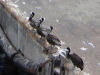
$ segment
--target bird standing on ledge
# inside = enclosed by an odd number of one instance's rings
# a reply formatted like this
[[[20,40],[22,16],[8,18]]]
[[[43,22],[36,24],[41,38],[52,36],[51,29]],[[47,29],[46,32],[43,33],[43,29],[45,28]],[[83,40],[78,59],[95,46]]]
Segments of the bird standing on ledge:
[[[70,52],[70,48],[68,47],[66,48],[69,50],[67,56],[67,58],[71,60],[74,65],[82,70],[83,70],[84,66],[83,60],[76,54],[75,53],[71,54],[69,54]]]
[[[37,27],[36,23],[38,22],[35,22],[32,18],[34,17],[35,13],[33,11],[30,15],[29,19],[30,25],[34,28],[35,28]]]
[[[55,36],[49,33],[54,29],[52,28],[50,32],[46,35],[46,40],[49,41],[47,42],[51,44],[51,46],[56,46],[54,45],[61,46],[61,43],[59,39]]]
[[[48,27],[48,29],[40,26],[44,20],[44,18],[41,18],[38,23],[36,29],[37,29],[37,33],[41,36],[41,38],[46,36],[49,31],[50,33],[51,28],[52,30],[53,28],[51,25],[49,29]]]

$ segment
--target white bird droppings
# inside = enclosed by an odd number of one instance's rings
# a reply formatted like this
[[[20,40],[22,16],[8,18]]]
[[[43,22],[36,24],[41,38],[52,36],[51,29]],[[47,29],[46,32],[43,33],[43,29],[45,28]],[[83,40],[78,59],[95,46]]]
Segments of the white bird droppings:
[[[84,44],[87,44],[85,43],[87,42],[83,41]]]
[[[2,0],[4,1],[6,0]]]
[[[18,5],[12,3],[8,5],[11,5],[17,8],[20,7]]]
[[[61,41],[61,44],[63,45],[67,44],[65,42]]]
[[[67,49],[63,49],[57,46],[56,47],[58,48],[57,52],[53,54],[53,56],[57,56],[61,55],[62,57],[66,58],[66,55],[65,57]]]
[[[37,9],[42,9],[42,7],[34,7]]]
[[[16,0],[15,3],[16,3],[20,0]]]
[[[51,2],[51,0],[48,1]]]
[[[92,46],[94,48],[95,47],[93,43],[91,42],[86,41],[82,41],[84,45],[85,44]]]
[[[81,57],[84,59],[85,59],[85,57]]]
[[[27,21],[29,18],[30,17],[26,17]]]
[[[59,21],[57,18],[56,20],[57,24]]]
[[[89,73],[83,72],[84,75],[92,75]]]
[[[100,66],[100,63],[97,64]]]
[[[59,73],[60,73],[60,69],[59,68],[55,68],[55,70]]]
[[[93,43],[89,42],[88,45],[92,46],[94,49],[95,45],[94,47]]]

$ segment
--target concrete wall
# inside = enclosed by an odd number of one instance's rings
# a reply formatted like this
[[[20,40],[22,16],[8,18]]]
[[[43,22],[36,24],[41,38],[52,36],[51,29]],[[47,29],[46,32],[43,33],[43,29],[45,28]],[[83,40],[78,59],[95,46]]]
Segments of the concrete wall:
[[[32,40],[29,36],[26,29],[15,20],[14,17],[10,16],[12,15],[0,5],[0,24],[1,24],[4,31],[12,44],[13,44],[16,49],[21,49],[22,51],[22,52],[26,55],[24,56],[31,60],[39,63],[40,62],[44,61],[45,60],[44,55],[42,52],[42,48],[43,49],[41,45],[38,43],[37,44],[35,39]]]
[[[46,60],[47,56],[48,55],[46,55],[41,51],[43,51],[43,47],[38,43],[38,39],[34,39],[29,36],[29,32],[30,33],[28,29],[27,31],[27,29],[23,27],[23,25],[18,22],[5,8],[0,5],[0,24],[2,28],[9,40],[15,48],[16,49],[18,50],[19,49],[24,53],[25,57],[36,63],[43,62]],[[44,66],[46,67],[42,69],[44,69],[42,73],[41,71],[41,74],[38,75],[55,75],[52,73],[54,73],[53,71],[54,69],[51,62],[48,64]],[[65,73],[67,74],[64,75],[74,75],[73,71],[72,73],[71,71],[70,74]]]

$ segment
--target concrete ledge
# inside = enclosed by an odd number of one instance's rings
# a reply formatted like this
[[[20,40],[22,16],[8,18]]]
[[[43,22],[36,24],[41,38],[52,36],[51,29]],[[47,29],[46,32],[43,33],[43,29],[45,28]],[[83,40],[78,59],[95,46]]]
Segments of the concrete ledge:
[[[0,1],[0,11],[1,9],[0,14],[0,25],[2,28],[4,32],[5,33],[3,33],[1,29],[0,32],[1,33],[6,34],[5,35],[5,36],[2,37],[4,38],[0,38],[4,40],[0,40],[2,46],[4,46],[4,50],[8,57],[10,58],[12,54],[16,52],[16,50],[20,49],[24,54],[26,56],[24,57],[20,55],[19,54],[14,57],[14,62],[19,66],[17,67],[21,68],[26,71],[33,74],[37,72],[38,69],[35,67],[46,64],[49,61],[47,60],[48,56],[49,55],[45,55],[43,52],[43,47],[41,46],[45,46],[39,43],[38,43],[37,39],[38,41],[39,37],[31,32],[29,26],[26,25],[28,25],[28,21],[24,20],[21,19],[23,19],[22,16],[17,17],[19,16],[13,12],[10,7],[6,5],[7,4]],[[45,70],[43,70],[44,68],[43,66],[42,71],[40,74],[40,75],[44,75],[44,71],[45,71],[45,74],[47,75],[51,75],[51,72],[47,72],[51,70],[51,69],[50,65],[52,65],[48,63],[49,64],[45,65],[46,69]],[[7,40],[8,38],[9,42],[5,40]],[[5,38],[7,39],[4,39]],[[7,42],[4,42],[5,41]],[[5,47],[6,46],[8,47]]]
[[[37,62],[41,62],[47,59],[44,58],[47,57],[44,53],[43,55],[43,47],[39,44],[37,40],[39,39],[39,37],[31,32],[29,28],[26,26],[28,23],[28,21],[26,24],[26,21],[23,21],[23,22],[19,19],[22,18],[17,16],[17,18],[16,15],[13,15],[14,13],[10,11],[10,8],[8,12],[8,7],[10,6],[5,7],[7,6],[2,3],[2,5],[0,5],[0,10],[1,10],[0,14],[1,14],[0,16],[2,16],[2,19],[0,19],[1,20],[0,22],[2,26],[1,26],[2,28],[9,40],[16,49],[16,50],[21,49],[23,53],[24,53],[26,57],[33,61]],[[17,19],[16,21],[15,16]]]
[[[28,59],[26,57],[23,57],[22,55],[19,54],[16,55],[12,61],[20,68],[22,68],[24,70],[32,74],[37,74],[37,73],[40,73],[38,72],[39,67],[44,67],[47,63],[50,62],[51,60],[48,60],[40,63],[33,62]],[[2,47],[4,52],[6,53],[7,56],[9,57],[10,59],[11,57],[16,51],[13,46],[10,43],[7,39],[0,27],[0,47]],[[42,72],[42,75],[43,75],[43,72]],[[43,70],[44,71],[44,70]]]

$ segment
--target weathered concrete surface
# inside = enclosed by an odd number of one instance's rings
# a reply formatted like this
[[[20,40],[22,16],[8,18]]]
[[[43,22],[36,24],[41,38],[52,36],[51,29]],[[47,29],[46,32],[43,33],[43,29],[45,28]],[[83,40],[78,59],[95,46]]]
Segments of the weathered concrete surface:
[[[85,66],[83,74],[85,75],[85,71],[87,75],[99,75],[100,73],[100,49],[99,43],[100,44],[100,10],[100,1],[98,0],[62,0],[27,0],[9,0],[12,2],[13,6],[17,8],[23,13],[24,17],[28,17],[30,12],[33,11],[36,13],[36,16],[34,17],[36,20],[40,18],[40,17],[44,17],[46,18],[44,23],[42,24],[45,25],[50,25],[54,26],[54,29],[52,33],[56,35],[59,38],[66,43],[64,46],[64,47],[69,46],[72,48],[72,52],[75,52],[82,57],[85,63]]]
[[[44,68],[46,64],[47,67],[48,63],[51,63],[51,60],[47,60],[40,63],[34,62],[28,59],[22,55],[20,53],[15,55],[13,59],[11,59],[12,56],[15,52],[16,54],[16,52],[15,48],[14,48],[6,37],[4,33],[0,27],[0,53],[3,49],[4,54],[5,53],[7,54],[4,56],[3,56],[6,61],[5,57],[7,56],[7,59],[9,60],[6,60],[12,63],[11,67],[12,66],[15,66],[13,64],[14,64],[21,69],[27,72],[28,72],[33,75],[38,73],[39,75],[44,75],[44,70],[45,72]],[[38,71],[40,66],[41,68],[42,66],[42,69],[39,73]],[[9,70],[10,72],[9,73],[13,70]],[[9,66],[9,64],[7,61],[8,64]],[[0,60],[1,62],[1,58]],[[7,73],[8,75],[8,72]]]
[[[3,43],[5,43],[5,45],[2,45],[5,48],[5,53],[7,53],[8,56],[11,57],[12,54],[15,53],[15,49],[17,50],[20,49],[23,52],[24,55],[24,57],[21,56],[21,55],[17,55],[17,56],[16,55],[14,61],[17,64],[17,66],[28,72],[34,74],[37,68],[36,67],[38,64],[43,62],[45,63],[45,62],[47,60],[46,58],[48,57],[45,54],[43,54],[43,49],[42,46],[37,41],[38,38],[37,39],[33,39],[29,36],[28,32],[29,33],[29,31],[17,22],[17,20],[3,6],[0,5],[0,9],[1,11],[0,11],[0,25],[2,25],[2,26],[0,26],[0,27],[2,27],[3,31],[5,32],[7,39],[5,39],[5,36],[2,37],[0,36],[0,39],[4,40],[4,41],[2,41]],[[7,45],[6,45],[6,42],[5,42],[8,38],[10,42],[13,45],[15,49],[13,49],[13,47],[11,45],[10,46],[8,45],[8,41],[7,41]],[[50,70],[51,69],[49,64],[45,66],[49,67],[45,73],[45,74],[52,75],[50,74],[51,72],[50,73],[47,72],[48,71],[48,69]],[[42,68],[42,72],[39,73],[39,75],[44,75],[44,72],[45,70],[43,70],[44,69],[44,67]],[[2,30],[0,29],[0,35],[3,34]],[[7,46],[6,48],[5,46]],[[1,42],[1,40],[0,41]]]
[[[37,63],[42,62],[46,60],[44,57],[45,57],[42,52],[42,48],[43,49],[41,45],[38,44],[34,38],[34,40],[30,38],[29,34],[28,36],[28,31],[19,24],[18,23],[11,15],[12,14],[9,14],[6,10],[2,8],[0,15],[1,13],[2,17],[2,20],[1,18],[2,22],[1,20],[2,24],[2,27],[6,34],[9,39],[13,45],[16,49],[21,49],[22,51],[25,55],[25,57],[26,57],[32,61],[35,62],[39,62]],[[34,53],[36,54],[33,54]]]

